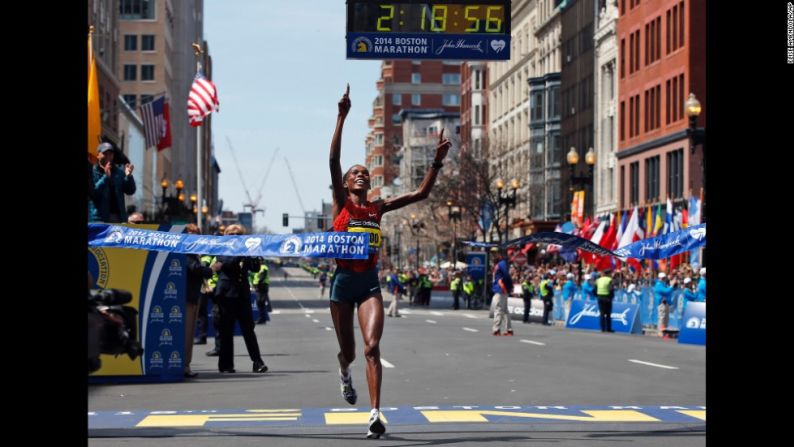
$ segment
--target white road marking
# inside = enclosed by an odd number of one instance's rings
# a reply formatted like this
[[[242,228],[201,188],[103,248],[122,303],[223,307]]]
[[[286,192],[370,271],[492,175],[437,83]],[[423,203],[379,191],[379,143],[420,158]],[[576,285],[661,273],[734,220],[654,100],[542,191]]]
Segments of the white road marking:
[[[333,331],[333,329],[329,327],[325,327],[325,330],[328,331]]]
[[[675,370],[676,369],[680,369],[677,367],[664,365],[647,362],[642,361],[633,359],[628,359],[628,361],[635,363],[651,366],[667,369],[671,369]]]
[[[462,314],[464,317],[472,319],[477,319],[478,317],[474,315],[468,314],[464,314],[466,313]]]
[[[469,328],[467,327],[463,327],[462,329],[466,331],[473,332],[480,332],[476,329]]]
[[[541,346],[545,346],[545,343],[534,341],[523,339],[522,339],[519,341],[526,343],[533,344]]]
[[[383,367],[388,368],[395,368],[395,366],[386,360],[382,358],[381,359],[381,363]]]
[[[319,323],[319,320],[315,319],[312,319],[312,322],[315,323]]]
[[[440,312],[434,311],[429,312],[433,315],[440,316],[444,316],[444,314]]]
[[[270,312],[274,315],[278,315],[282,313],[282,311],[280,310],[276,310],[272,312]]]
[[[426,322],[433,324],[437,324],[438,323],[434,320],[428,320],[430,319],[426,320]]]

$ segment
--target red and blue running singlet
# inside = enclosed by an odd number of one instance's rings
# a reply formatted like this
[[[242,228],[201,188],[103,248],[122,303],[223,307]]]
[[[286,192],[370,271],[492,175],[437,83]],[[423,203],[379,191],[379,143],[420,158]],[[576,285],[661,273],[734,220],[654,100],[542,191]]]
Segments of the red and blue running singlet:
[[[378,260],[378,250],[381,244],[380,218],[379,205],[370,203],[364,206],[357,206],[350,200],[346,200],[344,207],[334,221],[333,226],[335,232],[366,232],[370,234],[369,245],[370,254],[368,260],[351,260],[337,259],[336,262],[340,268],[357,272],[362,272],[371,270],[375,268]]]

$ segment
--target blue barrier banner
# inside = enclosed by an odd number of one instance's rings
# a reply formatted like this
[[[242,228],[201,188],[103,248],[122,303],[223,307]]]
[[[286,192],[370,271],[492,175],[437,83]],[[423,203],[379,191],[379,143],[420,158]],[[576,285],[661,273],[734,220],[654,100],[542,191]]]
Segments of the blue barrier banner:
[[[486,257],[485,253],[466,253],[466,262],[468,265],[467,271],[473,280],[478,280],[484,278],[485,273],[485,269]]]
[[[566,328],[596,330],[600,330],[598,301],[593,300],[573,300],[570,311],[566,324]],[[638,306],[630,304],[622,303],[613,301],[612,314],[612,328],[615,332],[626,333],[641,333],[641,328],[638,317]]]
[[[158,252],[94,246],[88,249],[88,271],[95,282],[91,287],[114,288],[130,291],[133,300],[127,305],[133,307],[138,313],[137,339],[144,348],[143,355],[132,360],[127,356],[101,355],[102,367],[88,377],[91,383],[102,383],[110,381],[138,382],[145,381],[182,381],[184,377],[186,265],[185,255],[178,253]],[[150,229],[171,236],[179,236],[185,226],[161,226],[145,224],[142,229]],[[141,225],[136,225],[135,229],[140,229]]]
[[[686,306],[685,313],[683,318],[679,335],[679,343],[705,345],[706,343],[706,303],[700,302],[689,302]]]
[[[666,234],[657,237],[639,241],[620,248],[614,254],[621,259],[631,258],[640,259],[665,259],[680,253],[697,249],[706,244],[706,224],[701,224],[678,231]]]
[[[106,224],[88,224],[88,247],[125,248],[187,254],[265,257],[301,257],[351,259],[367,259],[369,255],[369,232],[356,233],[336,232],[270,235],[214,236],[173,233]]]

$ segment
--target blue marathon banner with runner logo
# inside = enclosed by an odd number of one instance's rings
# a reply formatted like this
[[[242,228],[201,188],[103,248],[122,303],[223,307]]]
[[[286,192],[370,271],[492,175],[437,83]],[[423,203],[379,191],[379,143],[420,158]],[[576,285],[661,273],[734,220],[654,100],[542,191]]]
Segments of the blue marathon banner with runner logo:
[[[596,330],[600,330],[599,317],[599,309],[597,301],[591,300],[573,300],[566,325],[566,328]],[[639,308],[637,304],[622,303],[613,301],[612,311],[611,315],[612,319],[612,328],[615,332],[626,333],[641,333],[641,325],[639,319]]]
[[[266,257],[295,257],[357,259],[367,259],[369,255],[369,233],[357,233],[335,232],[269,235],[215,236],[163,232],[115,225],[99,224],[88,224],[89,233],[88,242],[89,247],[127,248],[145,250],[187,254]]]
[[[705,345],[706,343],[706,303],[700,302],[690,302],[686,305],[684,315],[681,322],[681,326],[679,336],[679,343]]]
[[[653,238],[639,241],[620,248],[614,254],[623,259],[629,258],[642,259],[665,259],[680,253],[697,249],[706,244],[706,224],[701,224]]]

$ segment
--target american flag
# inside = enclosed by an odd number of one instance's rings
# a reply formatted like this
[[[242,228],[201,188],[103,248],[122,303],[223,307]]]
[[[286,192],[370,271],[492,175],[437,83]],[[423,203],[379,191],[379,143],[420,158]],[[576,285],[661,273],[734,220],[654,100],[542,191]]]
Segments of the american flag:
[[[146,147],[157,146],[159,150],[170,146],[170,138],[168,105],[165,100],[165,95],[140,106],[140,111],[144,127]]]
[[[214,111],[219,111],[219,103],[217,95],[217,90],[213,82],[207,79],[199,69],[196,75],[190,91],[187,106],[188,110],[189,122],[192,127],[196,127],[201,125],[205,117]]]

